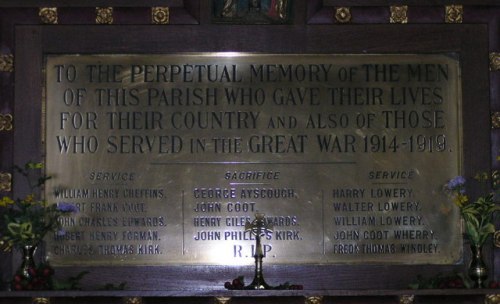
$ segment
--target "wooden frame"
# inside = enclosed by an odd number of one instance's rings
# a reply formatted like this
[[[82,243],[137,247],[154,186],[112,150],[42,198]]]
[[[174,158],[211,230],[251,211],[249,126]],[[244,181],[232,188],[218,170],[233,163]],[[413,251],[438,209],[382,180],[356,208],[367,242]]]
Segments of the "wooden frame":
[[[320,25],[307,27],[273,26],[271,31],[267,27],[214,25],[201,27],[185,25],[169,32],[159,26],[20,26],[16,27],[15,106],[14,163],[21,164],[33,159],[41,159],[41,123],[43,76],[43,59],[45,54],[113,54],[125,53],[154,54],[184,52],[214,52],[231,51],[273,53],[458,53],[462,67],[464,150],[464,174],[471,175],[476,172],[490,170],[489,102],[488,55],[488,28],[483,25],[404,25],[363,25],[335,27]],[[416,278],[417,274],[428,275],[450,272],[454,270],[463,271],[464,265],[437,266],[433,265],[399,266],[375,265],[282,265],[265,267],[266,281],[274,285],[287,281],[304,285],[306,289],[321,290],[344,289],[403,289]],[[116,280],[127,280],[129,290],[188,290],[187,295],[196,295],[198,290],[222,290],[224,282],[240,275],[252,276],[252,269],[247,267],[211,266],[170,266],[166,267],[114,267],[84,268],[91,272],[85,279],[86,286],[92,286],[93,282],[106,282],[120,283]],[[28,191],[26,184],[14,183],[14,194],[19,197]],[[57,269],[63,275],[73,275],[84,269],[74,267]],[[492,253],[488,263],[493,275]]]

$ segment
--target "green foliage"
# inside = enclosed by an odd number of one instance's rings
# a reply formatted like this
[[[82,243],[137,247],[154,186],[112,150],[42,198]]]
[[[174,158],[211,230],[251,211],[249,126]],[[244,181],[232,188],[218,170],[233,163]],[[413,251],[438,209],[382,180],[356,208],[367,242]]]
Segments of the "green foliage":
[[[464,219],[466,232],[472,243],[476,245],[483,245],[489,235],[495,233],[494,218],[495,213],[500,210],[500,207],[495,204],[492,194],[483,197],[479,197],[475,202],[466,205],[461,208],[461,213]]]
[[[0,208],[5,208],[2,212],[3,216],[0,219],[0,248],[6,250],[10,250],[14,247],[20,248],[26,245],[36,245],[40,243],[48,232],[57,231],[61,228],[58,220],[61,216],[78,210],[70,203],[50,204],[44,200],[37,198],[45,182],[51,178],[41,175],[40,171],[44,165],[40,163],[29,162],[23,167],[15,166],[14,169],[21,175],[26,178],[31,189],[31,193],[23,198],[18,198],[14,200],[7,196],[0,198]]]
[[[456,273],[444,275],[440,273],[432,277],[426,278],[420,275],[417,276],[417,281],[409,285],[409,289],[451,289],[468,288],[472,288],[473,284],[468,280],[464,274],[460,273]]]
[[[100,290],[112,291],[113,290],[125,290],[127,284],[126,282],[122,282],[118,285],[114,285],[113,283],[108,283],[103,286]]]
[[[82,278],[90,272],[87,271],[83,271],[74,276],[67,278],[69,279],[63,280],[59,280],[53,279],[53,281],[52,286],[53,290],[81,290],[80,283],[81,279],[84,279]]]
[[[483,173],[475,175],[475,179],[485,185],[489,185],[490,190],[484,195],[480,196],[473,200],[466,194],[466,180],[463,176],[458,176],[452,179],[445,185],[444,190],[451,197],[453,202],[460,208],[460,212],[465,224],[465,231],[467,236],[473,245],[478,246],[483,245],[490,235],[495,232],[495,218],[500,208],[495,201],[498,197],[498,188],[500,176],[496,170],[491,174]]]

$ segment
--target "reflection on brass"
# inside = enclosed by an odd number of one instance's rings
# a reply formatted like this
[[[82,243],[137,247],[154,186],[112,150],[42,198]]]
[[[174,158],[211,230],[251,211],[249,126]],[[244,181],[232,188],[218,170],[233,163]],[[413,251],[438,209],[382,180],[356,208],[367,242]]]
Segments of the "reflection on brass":
[[[12,175],[9,173],[4,172],[0,172],[0,191],[9,192],[11,191],[12,181]]]
[[[12,54],[1,54],[0,57],[0,72],[13,72],[14,70],[14,58]]]
[[[323,302],[323,297],[321,296],[313,296],[309,297],[306,297],[305,300],[304,304],[322,304]]]
[[[113,7],[96,7],[96,23],[99,24],[113,24]]]
[[[492,129],[500,129],[500,112],[493,112],[491,115],[491,121]]]
[[[142,304],[144,303],[142,297],[124,297],[123,300],[123,304]]]
[[[484,303],[487,304],[500,304],[500,294],[488,294],[490,295],[485,295],[485,299]]]
[[[415,296],[413,295],[401,295],[399,298],[399,304],[413,304]]]
[[[231,302],[232,298],[230,297],[215,297],[214,300],[214,304],[231,304],[232,300]]]
[[[490,70],[493,71],[499,71],[500,69],[500,52],[493,52],[489,54],[490,62]]]
[[[495,231],[494,236],[493,238],[495,247],[499,247],[500,249],[500,230],[496,230],[498,231]]]
[[[47,102],[46,97],[46,87],[44,86],[42,87],[41,98],[42,102],[41,103],[41,118],[40,137],[42,146],[46,145],[45,144],[46,134],[46,107]],[[45,67],[43,67],[42,70],[42,74],[45,74]]]
[[[0,131],[11,131],[13,128],[13,116],[10,114],[0,114]]]
[[[152,14],[152,23],[155,24],[169,24],[170,20],[169,19],[169,7],[153,7],[151,8]]]
[[[449,5],[445,6],[445,22],[448,23],[462,23],[463,21],[463,14],[464,8],[463,10],[463,5]]]
[[[40,297],[35,297],[37,298],[32,298],[32,304],[49,304],[51,303],[50,298]]]
[[[461,155],[461,85],[459,60],[445,54],[350,55],[308,54],[182,53],[178,54],[110,55],[48,55],[46,59],[46,113],[45,130],[46,170],[48,175],[56,177],[48,181],[45,194],[47,201],[76,203],[83,209],[63,223],[70,239],[47,238],[47,253],[53,265],[216,265],[253,266],[256,237],[242,228],[258,213],[264,213],[275,229],[260,240],[266,265],[287,264],[453,264],[461,260],[463,246],[459,226],[459,213],[446,195],[438,191],[430,191],[460,173]],[[78,71],[78,79],[71,82],[71,70],[56,71],[70,66]],[[446,215],[440,212],[442,204],[451,207]],[[84,88],[86,92],[77,92],[75,88]],[[349,71],[356,71],[348,81]],[[65,76],[58,83],[57,75]],[[78,250],[76,254],[66,248]]]
[[[351,12],[349,7],[339,7],[335,9],[335,14],[334,16],[336,21],[340,23],[350,23],[352,19],[352,17]]]
[[[41,22],[44,24],[57,24],[58,22],[58,14],[57,7],[46,7],[44,8],[40,8],[39,11],[39,17],[41,18]]]
[[[408,23],[408,14],[407,16],[408,10],[408,6],[406,5],[402,5],[404,6],[390,6],[390,14],[391,12],[390,19],[390,23],[397,23],[404,24]]]

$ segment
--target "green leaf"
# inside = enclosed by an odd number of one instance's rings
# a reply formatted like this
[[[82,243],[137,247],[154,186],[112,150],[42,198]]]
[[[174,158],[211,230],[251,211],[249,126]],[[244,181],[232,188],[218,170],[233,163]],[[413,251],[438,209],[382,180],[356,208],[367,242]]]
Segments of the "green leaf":
[[[479,234],[477,229],[475,225],[468,221],[465,221],[466,226],[466,230],[468,235],[473,243],[478,244],[479,244],[480,240]]]
[[[44,164],[40,162],[36,163],[31,161],[27,163],[26,162],[25,168],[28,169],[41,169],[45,166],[42,165]]]
[[[62,281],[54,280],[53,285],[55,290],[77,290],[81,289],[79,285],[80,281],[85,275],[89,273],[88,271],[83,271],[79,273],[76,276],[70,277],[66,280],[60,280]]]

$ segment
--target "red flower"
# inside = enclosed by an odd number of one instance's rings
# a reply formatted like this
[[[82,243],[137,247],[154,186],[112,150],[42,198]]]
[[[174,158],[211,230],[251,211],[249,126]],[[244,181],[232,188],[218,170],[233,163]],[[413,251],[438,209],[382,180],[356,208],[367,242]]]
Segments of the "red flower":
[[[48,267],[45,267],[42,271],[42,275],[45,277],[49,277],[49,276],[53,275],[54,272],[52,268]]]
[[[240,278],[237,278],[233,280],[232,285],[234,289],[242,289],[244,288],[244,284]]]

